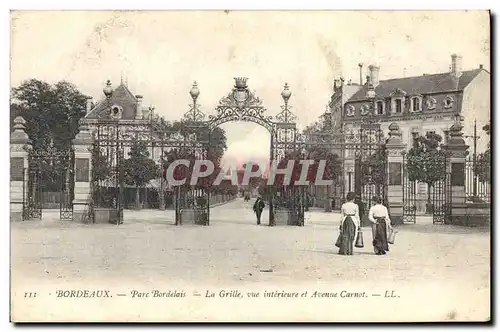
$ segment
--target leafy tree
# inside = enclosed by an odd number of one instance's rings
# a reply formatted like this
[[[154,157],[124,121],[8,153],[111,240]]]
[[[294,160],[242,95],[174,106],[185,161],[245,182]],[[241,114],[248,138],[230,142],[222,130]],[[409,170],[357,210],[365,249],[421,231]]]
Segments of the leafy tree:
[[[427,184],[427,212],[430,213],[432,209],[431,198],[431,189],[436,182],[443,179],[445,175],[445,153],[441,148],[442,137],[439,135],[431,132],[426,134],[426,136],[419,136],[414,139],[414,145],[407,155],[407,163],[408,179],[411,181],[419,181]]]
[[[88,97],[80,92],[75,86],[68,82],[62,81],[53,85],[36,79],[29,79],[11,90],[11,102],[10,106],[11,126],[15,117],[22,116],[26,121],[26,130],[37,156],[44,156],[31,159],[42,172],[42,184],[45,189],[51,191],[58,191],[61,187],[64,173],[69,163],[69,154],[72,144],[72,140],[78,132],[79,121],[85,114],[86,101]],[[58,153],[49,153],[55,149]]]
[[[134,185],[136,188],[136,207],[138,210],[140,206],[139,195],[139,188],[144,186],[150,181],[156,178],[158,173],[158,167],[154,161],[149,158],[149,152],[147,148],[146,142],[140,141],[134,141],[129,152],[129,158],[124,160],[123,161],[123,166],[125,181],[128,185]]]
[[[383,192],[387,178],[387,153],[386,149],[385,144],[378,147],[372,154],[368,155],[366,159],[364,159],[361,165],[361,183],[371,185],[375,185],[375,193],[380,196],[383,196]]]
[[[96,141],[94,141],[90,149],[91,153],[92,171],[92,182],[99,182],[104,181],[110,177],[112,172],[111,167],[105,155],[103,155]]]

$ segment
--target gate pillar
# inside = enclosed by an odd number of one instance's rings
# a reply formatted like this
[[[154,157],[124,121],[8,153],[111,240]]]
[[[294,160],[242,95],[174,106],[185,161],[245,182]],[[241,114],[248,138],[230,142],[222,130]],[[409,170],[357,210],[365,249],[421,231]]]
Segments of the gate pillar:
[[[75,157],[74,168],[74,189],[73,212],[74,219],[72,220],[82,221],[86,220],[90,202],[91,202],[91,167],[92,169],[91,160],[91,147],[93,140],[86,124],[80,123],[79,132],[73,140],[73,144]]]
[[[28,183],[29,151],[31,147],[28,136],[25,131],[25,126],[26,121],[21,117],[19,116],[14,119],[14,132],[11,133],[10,142],[10,162],[11,166],[10,183],[10,221],[19,221],[23,220],[23,211],[28,195],[27,185]]]
[[[465,170],[466,156],[468,147],[463,138],[462,127],[459,123],[455,123],[450,128],[449,139],[446,145],[443,147],[447,153],[446,164],[446,173],[448,178],[445,182],[445,198],[446,202],[445,217],[445,224],[466,224],[465,219],[467,219],[466,191],[465,188]]]
[[[401,138],[402,134],[397,123],[392,123],[389,127],[389,137],[386,143],[387,157],[387,175],[387,203],[390,214],[391,222],[394,225],[403,224],[403,181],[402,177],[404,164],[403,154],[405,150],[405,146],[403,143]]]

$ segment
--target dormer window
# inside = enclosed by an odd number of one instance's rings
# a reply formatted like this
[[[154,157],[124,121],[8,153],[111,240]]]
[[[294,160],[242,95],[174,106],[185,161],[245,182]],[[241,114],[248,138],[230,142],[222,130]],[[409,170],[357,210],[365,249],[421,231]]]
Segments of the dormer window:
[[[443,103],[444,101],[444,108],[448,109],[453,107],[453,104],[454,100],[452,96],[448,96],[444,99]]]
[[[419,96],[415,96],[411,98],[411,108],[410,108],[412,112],[420,112],[422,109],[422,98]]]
[[[115,119],[121,119],[122,115],[122,107],[121,107],[117,105],[113,105],[111,108],[109,115],[110,115],[110,118]]]
[[[348,105],[346,108],[346,115],[349,117],[351,117],[355,115],[355,107],[352,105]]]
[[[432,97],[428,97],[427,102],[427,109],[430,110],[434,110],[436,107],[436,103],[437,103],[436,99]]]
[[[364,116],[369,115],[370,113],[370,106],[366,104],[361,106],[361,115]]]
[[[401,114],[402,112],[403,99],[402,98],[401,98],[394,99],[394,103],[393,101],[394,106],[393,113],[397,114]]]
[[[385,105],[384,101],[381,100],[376,102],[376,113],[377,115],[381,115],[385,114]]]
[[[405,97],[407,94],[406,92],[396,87],[390,95],[391,99],[391,113],[399,115],[403,113],[403,112]]]

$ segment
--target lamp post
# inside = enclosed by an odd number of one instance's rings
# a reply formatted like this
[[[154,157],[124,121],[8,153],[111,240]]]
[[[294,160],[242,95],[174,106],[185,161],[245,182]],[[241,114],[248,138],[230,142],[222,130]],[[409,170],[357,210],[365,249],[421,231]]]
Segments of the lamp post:
[[[115,205],[117,212],[117,224],[121,224],[122,222],[121,208],[122,202],[123,184],[123,180],[122,178],[123,174],[121,150],[119,135],[119,122],[120,121],[116,120],[115,129],[115,139],[116,141],[115,154],[114,158],[112,156],[112,160],[114,159],[115,163],[115,190],[118,189],[118,197],[114,199],[113,205]],[[113,90],[112,85],[110,80],[107,80],[106,85],[103,89],[103,92],[106,98],[107,109],[111,109],[111,98],[113,94]],[[108,138],[106,145],[109,150],[109,140]],[[100,134],[98,130],[98,138]],[[106,133],[108,136],[109,138],[109,133]]]
[[[474,120],[474,124],[473,135],[464,135],[461,137],[468,138],[472,138],[473,140],[473,158],[472,162],[473,176],[473,197],[476,198],[477,196],[477,187],[478,183],[477,178],[477,167],[476,169],[477,163],[477,141],[481,137],[477,135],[477,122],[475,118]],[[459,124],[465,119],[458,113],[456,113],[454,117],[455,117],[455,121],[458,125]]]
[[[359,180],[361,183],[357,185],[361,188],[358,188],[361,192],[355,194],[359,194],[361,199],[363,195],[363,177],[364,173],[363,160],[363,154],[369,161],[373,153],[373,144],[377,144],[379,140],[378,136],[380,133],[375,134],[375,143],[372,139],[374,129],[374,125],[378,122],[374,115],[375,109],[375,97],[373,93],[369,98],[368,113],[366,116],[361,118],[360,142],[361,146],[359,152],[359,167],[360,175]],[[372,169],[371,165],[367,165],[369,166],[368,173],[369,177],[368,186],[368,194],[367,201],[369,207],[371,204],[373,193],[373,178]],[[365,129],[366,128],[367,133],[365,136]]]

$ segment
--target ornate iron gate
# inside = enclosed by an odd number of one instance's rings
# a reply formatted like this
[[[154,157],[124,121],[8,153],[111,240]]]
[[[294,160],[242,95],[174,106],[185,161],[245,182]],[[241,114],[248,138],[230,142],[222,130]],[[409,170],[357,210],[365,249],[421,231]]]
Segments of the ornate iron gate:
[[[438,162],[439,164],[437,168],[441,174],[440,179],[433,183],[432,187],[427,189],[431,191],[431,204],[432,210],[433,224],[439,223],[443,224],[448,223],[451,217],[451,174],[447,170],[447,156],[443,155]]]
[[[27,193],[25,198],[23,210],[23,220],[38,219],[42,219],[42,175],[41,170],[34,167],[28,169],[28,177],[27,181],[23,181],[26,187],[22,189]]]
[[[60,220],[73,220],[73,210],[74,188],[74,152],[70,151],[64,161],[65,167],[62,169],[60,183],[61,187],[60,196]]]
[[[91,205],[90,210],[94,212],[100,208],[109,209],[110,217],[110,221],[117,224],[123,223],[123,210],[124,172],[123,168],[124,152],[124,133],[118,121],[106,119],[99,119],[96,128],[94,145],[92,148],[92,168]],[[92,212],[91,220],[94,217]]]
[[[416,181],[411,181],[408,173],[407,166],[406,154],[404,154],[403,157],[402,187],[403,191],[403,223],[408,222],[416,223],[416,212],[417,208],[416,203]]]

